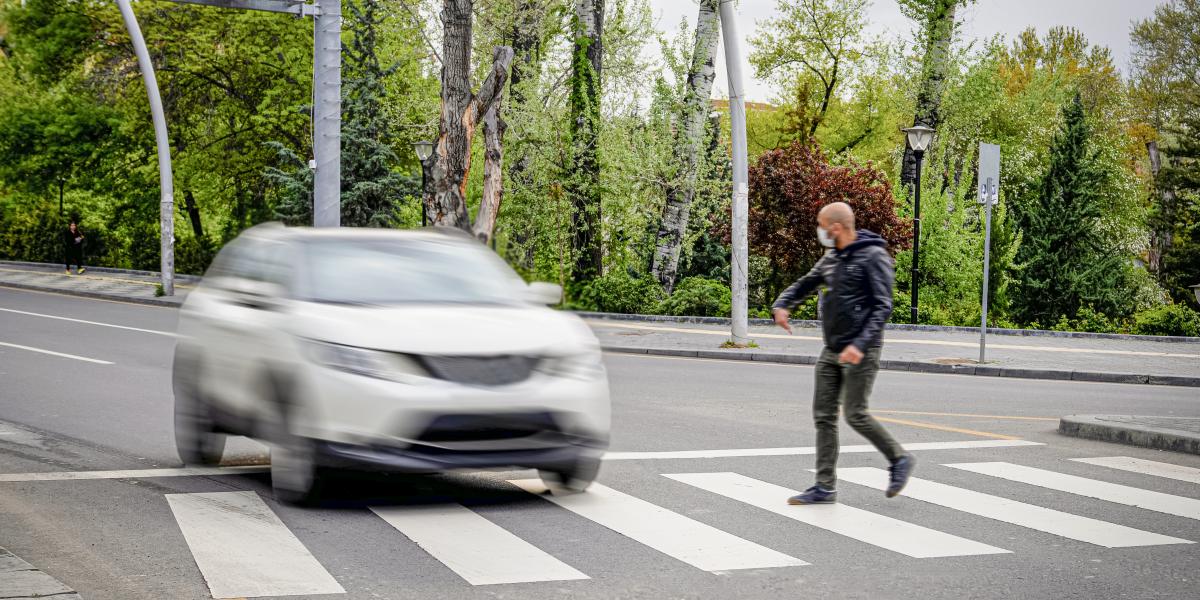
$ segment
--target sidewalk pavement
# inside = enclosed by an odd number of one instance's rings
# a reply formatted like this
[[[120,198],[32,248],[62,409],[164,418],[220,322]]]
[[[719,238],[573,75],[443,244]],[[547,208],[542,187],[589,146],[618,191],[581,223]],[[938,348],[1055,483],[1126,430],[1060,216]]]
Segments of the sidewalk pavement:
[[[175,295],[156,297],[155,292],[160,282],[159,273],[90,267],[82,275],[65,273],[61,265],[0,261],[0,286],[138,303],[171,306],[179,306],[199,278],[188,276],[176,276]]]
[[[1051,333],[1024,332],[1019,335],[988,334],[987,362],[977,365],[979,337],[977,331],[903,327],[885,332],[881,369],[988,376],[1188,386],[1200,387],[1200,338],[1176,338],[1164,341],[1148,337],[1076,334],[1074,338]],[[758,347],[742,349],[720,347],[729,337],[728,325],[711,324],[632,317],[600,318],[592,312],[583,314],[606,350],[613,352],[806,364],[814,364],[822,347],[821,332],[812,322],[798,323],[793,336],[772,325],[751,326],[750,335]],[[0,286],[4,286],[166,306],[179,306],[199,278],[178,275],[174,297],[154,297],[159,279],[155,273],[90,268],[84,275],[65,275],[58,266],[0,261]]]
[[[1064,435],[1171,451],[1200,454],[1200,418],[1121,415],[1071,415],[1060,418],[1059,432]]]
[[[51,597],[57,600],[78,600],[81,598],[73,590],[54,578],[21,559],[0,546],[0,598],[11,600],[28,600]]]

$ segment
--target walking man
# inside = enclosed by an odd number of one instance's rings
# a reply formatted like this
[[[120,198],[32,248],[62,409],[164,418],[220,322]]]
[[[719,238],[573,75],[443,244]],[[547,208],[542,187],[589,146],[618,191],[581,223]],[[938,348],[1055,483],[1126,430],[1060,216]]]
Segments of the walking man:
[[[64,232],[63,236],[65,247],[65,269],[68,276],[71,272],[71,265],[75,264],[78,268],[77,274],[83,274],[86,270],[83,264],[83,253],[85,237],[73,218],[69,224],[68,229]]]
[[[855,229],[854,213],[848,203],[836,202],[823,207],[818,215],[817,235],[821,244],[830,249],[811,270],[782,293],[772,306],[774,322],[791,334],[792,330],[788,320],[790,310],[813,294],[822,285],[827,288],[821,303],[824,346],[816,365],[813,413],[817,436],[817,466],[816,485],[787,500],[790,505],[836,503],[836,466],[839,450],[837,418],[840,404],[850,426],[870,441],[891,463],[887,497],[895,497],[907,483],[915,461],[868,413],[867,403],[879,366],[883,328],[892,311],[893,263],[884,240],[873,232]]]

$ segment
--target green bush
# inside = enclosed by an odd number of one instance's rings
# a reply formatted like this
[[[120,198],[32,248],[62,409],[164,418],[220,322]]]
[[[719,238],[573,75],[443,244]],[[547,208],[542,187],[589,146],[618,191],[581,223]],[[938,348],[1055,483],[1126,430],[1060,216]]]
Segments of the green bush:
[[[175,252],[175,272],[180,273],[198,275],[202,275],[214,258],[216,251],[211,240],[206,237],[199,240],[192,236],[180,238],[177,242]]]
[[[1181,304],[1170,304],[1137,313],[1134,318],[1133,333],[1147,335],[1200,336],[1200,313],[1193,310]]]
[[[584,310],[618,313],[637,314],[654,314],[665,294],[657,282],[646,276],[635,278],[622,271],[614,273],[608,273],[579,287],[572,305]]]
[[[729,316],[731,312],[731,289],[721,282],[700,277],[689,277],[682,280],[676,287],[672,295],[659,304],[659,313],[680,316]]]
[[[1060,317],[1059,321],[1049,329],[1053,331],[1071,331],[1101,333],[1121,333],[1126,329],[1121,323],[1110,318],[1106,315],[1095,310],[1090,306],[1083,306],[1074,319],[1069,319],[1065,316]]]

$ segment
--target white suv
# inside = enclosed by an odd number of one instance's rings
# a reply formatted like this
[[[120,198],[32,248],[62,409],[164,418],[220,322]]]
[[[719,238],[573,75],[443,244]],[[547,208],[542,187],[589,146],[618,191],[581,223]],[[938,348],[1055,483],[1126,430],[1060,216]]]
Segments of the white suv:
[[[598,341],[580,318],[544,306],[558,301],[560,287],[548,283],[525,284],[500,258],[469,236],[431,229],[418,231],[288,228],[268,224],[252,228],[227,245],[182,307],[174,364],[175,434],[179,456],[187,464],[219,464],[228,434],[258,438],[272,445],[271,474],[277,498],[302,503],[317,498],[330,471],[343,468],[410,472],[517,467],[536,468],[547,484],[582,491],[595,478],[611,427],[609,392]]]

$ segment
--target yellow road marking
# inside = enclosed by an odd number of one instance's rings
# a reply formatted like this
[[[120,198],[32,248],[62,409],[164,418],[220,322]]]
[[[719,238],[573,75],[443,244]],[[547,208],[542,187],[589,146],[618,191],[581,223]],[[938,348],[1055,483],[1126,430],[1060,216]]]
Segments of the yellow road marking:
[[[1010,440],[1019,440],[1019,437],[968,429],[952,427],[928,423],[885,417],[875,416],[876,420],[889,423],[905,425],[935,430],[965,434],[995,439]]]
[[[871,409],[871,414],[894,414],[911,415],[934,416],[961,417],[983,418],[996,419],[1019,420],[1046,421],[1059,421],[1059,418],[1051,417],[1013,416],[964,413],[931,412],[915,411],[891,410],[883,410]]]
[[[1200,354],[1158,352],[1039,346],[989,343],[988,347],[994,349],[1002,349],[1051,352],[1161,357],[1200,359]],[[592,326],[706,335],[712,335],[728,337],[730,333],[723,331],[673,327],[667,327],[618,323],[591,319],[586,321]],[[922,340],[887,337],[886,343],[977,348],[979,343],[971,342],[960,342],[937,340]],[[823,341],[821,337],[779,334],[757,333],[750,336],[755,338]]]

